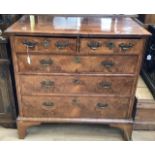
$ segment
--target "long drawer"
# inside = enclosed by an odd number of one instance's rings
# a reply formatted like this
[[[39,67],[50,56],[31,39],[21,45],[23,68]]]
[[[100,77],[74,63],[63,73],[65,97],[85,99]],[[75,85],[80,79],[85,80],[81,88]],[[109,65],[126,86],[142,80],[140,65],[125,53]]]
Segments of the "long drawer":
[[[63,93],[68,94],[66,93],[77,94],[89,93],[96,94],[109,95],[113,95],[130,96],[134,83],[134,77],[127,77],[129,78],[124,77],[120,77],[106,76],[108,77],[102,76],[94,76],[96,75],[90,76],[84,76],[80,75],[72,76],[33,76],[30,75],[24,76],[25,75],[21,76],[20,75],[21,89],[22,94],[28,95],[37,94],[44,94],[59,93]]]
[[[135,73],[137,69],[138,57],[136,56],[112,56],[108,55],[104,56],[74,56],[54,55],[38,55],[30,54],[31,63],[30,65],[27,61],[27,55],[25,54],[18,54],[17,57],[18,68],[19,72],[26,72],[53,73],[61,73],[65,72],[74,73],[99,73],[106,74],[104,73],[121,74],[133,74]]]
[[[34,96],[22,96],[22,112],[24,117],[43,117],[64,118],[116,118],[114,119],[120,118],[124,118],[126,117],[129,104],[129,99],[127,98],[116,98],[96,97],[89,96],[85,97],[69,97],[61,96],[57,97],[53,96],[54,97]]]

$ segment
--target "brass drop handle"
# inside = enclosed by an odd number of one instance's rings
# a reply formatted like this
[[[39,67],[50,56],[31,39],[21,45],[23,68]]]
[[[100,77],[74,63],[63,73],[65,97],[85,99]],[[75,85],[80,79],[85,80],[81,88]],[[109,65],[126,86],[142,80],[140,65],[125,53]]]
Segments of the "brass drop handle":
[[[44,66],[48,66],[53,64],[53,60],[51,59],[41,59],[40,62],[41,65]]]
[[[55,46],[59,49],[63,49],[69,46],[69,42],[67,41],[60,41],[62,40],[58,41],[55,43]]]
[[[97,103],[96,107],[102,109],[103,109],[108,107],[108,104],[106,103],[99,103],[101,102]]]
[[[112,85],[110,82],[105,82],[103,81],[99,83],[98,86],[99,88],[106,89],[111,89]]]
[[[107,68],[110,68],[114,66],[114,62],[110,61],[103,61],[102,60],[101,65]]]
[[[24,42],[23,40],[23,45],[24,45],[29,48],[34,48],[36,46],[37,42],[34,42],[26,40]]]
[[[54,81],[48,80],[43,80],[45,81],[41,81],[41,86],[44,88],[50,88],[54,86],[55,85]]]
[[[79,56],[75,56],[73,61],[78,64],[81,63],[81,58]]]
[[[102,46],[102,44],[100,42],[96,41],[91,41],[87,43],[87,45],[90,49],[95,50]]]
[[[120,47],[122,51],[126,51],[133,47],[135,45],[131,43],[120,43],[119,46]]]
[[[46,107],[53,107],[54,105],[54,103],[52,102],[46,101],[48,102],[43,102],[42,105]]]

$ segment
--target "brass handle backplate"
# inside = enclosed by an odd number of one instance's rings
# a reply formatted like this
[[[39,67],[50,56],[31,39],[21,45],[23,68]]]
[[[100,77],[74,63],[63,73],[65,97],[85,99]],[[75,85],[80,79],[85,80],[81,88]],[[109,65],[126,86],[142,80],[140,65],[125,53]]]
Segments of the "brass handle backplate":
[[[59,49],[63,49],[69,46],[69,42],[67,41],[59,40],[61,41],[57,41],[55,44],[55,46]]]
[[[41,86],[44,88],[49,88],[53,87],[55,83],[53,82],[55,81],[48,80],[44,80],[46,81],[41,81]]]
[[[108,105],[107,103],[99,103],[101,102],[97,103],[96,107],[102,109],[103,109],[109,106]]]
[[[112,85],[110,82],[107,82],[103,81],[99,83],[98,86],[99,88],[104,89],[111,89]]]
[[[54,103],[50,101],[46,101],[48,102],[43,102],[42,105],[46,107],[53,107],[54,105]]]
[[[25,40],[23,41],[23,45],[27,46],[25,47],[34,48],[36,46],[37,42],[32,41],[34,42],[26,40]]]
[[[114,63],[111,61],[103,61],[102,60],[101,65],[107,68],[110,68],[114,66]]]
[[[122,51],[126,51],[132,48],[134,45],[133,43],[120,43],[119,46],[120,47]]]
[[[100,42],[96,41],[91,41],[87,43],[87,46],[93,50],[95,50],[102,46],[102,44]]]
[[[41,65],[44,66],[48,66],[53,64],[53,60],[51,59],[41,59],[40,62]]]

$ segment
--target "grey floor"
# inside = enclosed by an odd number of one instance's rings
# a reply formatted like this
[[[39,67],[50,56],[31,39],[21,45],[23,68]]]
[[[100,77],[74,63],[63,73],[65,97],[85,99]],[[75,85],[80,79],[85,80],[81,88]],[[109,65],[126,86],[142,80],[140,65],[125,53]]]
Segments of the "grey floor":
[[[101,141],[107,141],[112,140],[110,141],[115,141],[119,140],[119,141],[123,140],[120,132],[118,129],[110,128],[106,126],[96,125],[73,125],[69,124],[65,125],[61,124],[46,124],[38,126],[29,128],[28,133],[24,140],[28,141],[32,141],[36,140],[40,141],[44,140],[47,141],[54,140],[58,141],[61,140],[65,141],[70,140],[78,141],[79,140],[84,141],[82,140],[94,141],[92,140]],[[155,131],[133,131],[132,138],[133,141],[155,141]],[[140,76],[138,83],[138,85],[136,95],[139,99],[153,99],[152,95],[143,81],[141,77]],[[0,126],[0,141],[9,140],[9,141],[14,140],[16,141],[20,139],[18,139],[17,129],[7,129],[3,127]]]
[[[123,140],[121,134],[121,132],[117,129],[110,128],[106,126],[96,125],[72,125],[66,124],[68,125],[52,124],[45,124],[40,126],[34,127],[32,127],[28,129],[28,133],[24,140],[29,141],[36,141],[34,140],[41,141],[67,141],[69,140],[74,141],[119,141]],[[155,131],[133,131],[132,138],[133,141],[155,141]],[[0,141],[5,141],[3,140],[10,141],[19,141],[17,131],[16,129],[7,129],[3,127],[0,127]]]

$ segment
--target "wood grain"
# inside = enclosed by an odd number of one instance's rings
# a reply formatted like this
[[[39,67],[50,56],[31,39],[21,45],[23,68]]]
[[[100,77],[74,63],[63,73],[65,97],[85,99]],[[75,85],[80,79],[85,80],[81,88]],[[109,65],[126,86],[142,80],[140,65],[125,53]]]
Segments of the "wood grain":
[[[12,36],[11,40],[18,99],[20,110],[20,114],[18,120],[18,129],[20,138],[24,138],[28,127],[34,125],[44,122],[87,123],[101,123],[108,124],[114,127],[121,129],[126,140],[131,140],[132,134],[132,117],[136,87],[142,59],[142,55],[144,50],[145,38],[151,34],[130,18],[126,18],[116,17],[112,18],[90,17],[81,17],[83,18],[74,17],[70,18],[50,16],[35,16],[36,20],[36,24],[32,31],[28,16],[25,16],[19,21],[6,30],[6,33]],[[30,64],[27,63],[27,59],[28,53],[31,60]],[[29,42],[25,47],[25,40]],[[29,46],[27,54],[26,46]]]
[[[136,56],[113,56],[109,55],[101,56],[86,56],[58,55],[50,55],[41,54],[36,55],[34,54],[30,54],[31,62],[31,64],[28,64],[27,59],[27,55],[25,54],[19,54],[17,55],[18,59],[18,72],[40,73],[84,73],[91,74],[89,73],[114,74],[133,74],[135,73],[137,69],[138,57]]]
[[[143,39],[112,39],[114,38],[109,39],[93,38],[82,38],[80,41],[80,51],[81,53],[96,54],[122,54],[126,55],[130,54],[139,54],[137,53],[141,52],[143,43]],[[97,47],[94,49],[90,47],[89,47],[91,43],[99,43],[99,47]],[[121,48],[122,43],[124,45],[126,45],[126,48]],[[132,46],[129,46],[130,45]]]
[[[20,37],[15,37],[14,41],[16,45],[17,44],[19,45],[15,47],[16,52],[21,52],[26,53],[27,51],[26,44],[25,46],[24,42],[28,42],[35,43],[35,46],[29,48],[29,52],[34,52],[36,53],[40,51],[43,51],[43,53],[56,53],[60,54],[64,53],[68,54],[75,53],[77,47],[76,38],[67,38],[61,37],[61,38],[43,37],[31,37],[24,36]]]
[[[20,76],[21,93],[25,95],[42,94],[52,94],[56,93],[77,94],[92,94],[113,95],[117,95],[126,96],[130,97],[132,89],[134,85],[134,78],[119,77],[115,77],[93,76]]]
[[[21,19],[6,30],[5,33],[11,35],[15,34],[20,35],[26,35],[53,36],[78,36],[76,35],[85,36],[89,36],[91,37],[93,35],[111,37],[145,37],[149,35],[150,35],[150,33],[133,20],[131,18],[115,17],[111,18],[101,17],[68,17],[70,16],[62,17],[47,15],[36,15],[35,18],[35,27],[31,27],[30,24],[29,16],[27,15],[28,16],[23,16]]]
[[[122,119],[126,117],[128,107],[129,103],[129,99],[127,98],[112,98],[104,97],[106,98],[100,97],[89,97],[91,96],[84,97],[71,96],[73,97],[56,96],[48,97],[49,96],[44,97],[26,96],[22,96],[23,110],[23,116],[26,117],[41,117],[46,118],[44,117],[61,118],[113,118],[117,119],[122,118]]]

